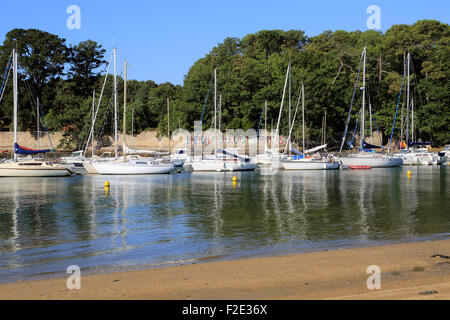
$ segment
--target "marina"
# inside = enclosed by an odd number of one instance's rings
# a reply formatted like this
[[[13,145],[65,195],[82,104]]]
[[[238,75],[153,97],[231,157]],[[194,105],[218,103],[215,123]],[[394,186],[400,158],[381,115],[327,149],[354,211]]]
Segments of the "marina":
[[[304,311],[303,305],[269,300],[450,299],[450,91],[448,3],[403,0],[379,3],[281,1],[199,1],[103,3],[81,0],[76,3],[47,4],[25,0],[20,11],[13,2],[4,3],[0,39],[0,300],[157,300],[143,306],[147,315],[168,318],[260,318],[287,319]],[[107,310],[116,313],[116,308],[95,308],[105,318]],[[318,306],[336,316],[340,310]],[[316,303],[306,303],[316,312]],[[351,311],[345,304],[343,316]]]

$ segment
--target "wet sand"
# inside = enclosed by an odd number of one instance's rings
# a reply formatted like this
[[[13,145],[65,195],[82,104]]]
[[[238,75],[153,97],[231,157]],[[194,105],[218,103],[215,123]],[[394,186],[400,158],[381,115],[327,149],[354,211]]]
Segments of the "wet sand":
[[[185,265],[168,267],[81,276],[81,290],[68,290],[66,286],[66,278],[18,282],[0,285],[0,299],[178,299],[324,299],[450,299],[450,240],[441,240],[399,244],[376,247],[337,250],[238,260]],[[381,289],[368,290],[366,282],[369,275],[366,268],[371,265],[378,265],[381,271]]]

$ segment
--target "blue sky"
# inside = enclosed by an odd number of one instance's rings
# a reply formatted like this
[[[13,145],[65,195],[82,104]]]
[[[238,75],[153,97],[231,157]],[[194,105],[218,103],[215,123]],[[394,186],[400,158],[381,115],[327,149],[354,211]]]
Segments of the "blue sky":
[[[101,43],[108,52],[105,57],[108,61],[115,41],[118,53],[118,60],[122,64],[125,57],[129,62],[129,79],[152,80],[161,83],[169,81],[176,84],[182,84],[184,77],[194,62],[203,56],[227,37],[240,37],[265,29],[302,29],[310,36],[316,35],[326,30],[367,30],[366,22],[369,16],[366,12],[368,5],[378,5],[381,11],[381,30],[384,32],[395,24],[411,24],[420,19],[435,19],[449,24],[450,0],[397,0],[393,1],[379,0],[344,0],[339,1],[323,0],[310,1],[296,0],[257,0],[180,0],[164,1],[142,0],[115,1],[99,0],[44,0],[38,1],[22,0],[19,5],[14,1],[2,2],[0,14],[0,42],[3,42],[6,33],[13,28],[36,28],[56,34],[66,39],[67,44],[76,44],[81,41],[91,39]],[[69,5],[78,5],[81,10],[81,29],[70,30],[65,26],[69,15],[65,12]]]

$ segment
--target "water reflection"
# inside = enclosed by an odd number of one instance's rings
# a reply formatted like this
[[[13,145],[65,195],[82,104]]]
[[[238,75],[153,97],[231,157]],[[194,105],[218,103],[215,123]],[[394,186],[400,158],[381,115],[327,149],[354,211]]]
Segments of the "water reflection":
[[[450,190],[447,181],[450,176],[447,166],[439,167],[403,168],[360,171],[346,170],[342,171],[294,172],[280,171],[274,175],[261,175],[257,172],[227,173],[185,173],[159,176],[119,177],[86,176],[67,179],[2,179],[0,189],[0,281],[9,281],[47,273],[64,272],[68,265],[76,264],[83,268],[110,268],[148,264],[155,265],[188,261],[212,256],[233,257],[283,252],[358,245],[380,241],[414,239],[436,235],[445,236],[449,234],[450,220],[448,212]],[[103,186],[107,179],[110,183],[110,192],[106,195]],[[407,170],[414,171],[410,179],[406,174]],[[238,177],[237,184],[232,182],[233,175]]]

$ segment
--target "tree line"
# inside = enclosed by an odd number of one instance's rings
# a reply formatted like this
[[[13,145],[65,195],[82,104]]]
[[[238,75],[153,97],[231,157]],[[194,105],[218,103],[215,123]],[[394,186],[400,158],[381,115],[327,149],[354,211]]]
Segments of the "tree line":
[[[394,138],[399,138],[406,125],[406,78],[402,81],[407,53],[411,54],[410,94],[414,101],[414,136],[424,141],[431,141],[435,146],[450,143],[449,120],[450,91],[449,87],[450,37],[449,25],[433,20],[422,20],[410,25],[394,25],[384,33],[375,31],[326,31],[310,38],[302,30],[265,30],[240,38],[227,38],[189,68],[182,86],[169,83],[158,84],[153,81],[128,81],[127,129],[135,134],[157,128],[161,134],[167,134],[167,97],[170,102],[170,128],[194,129],[194,121],[202,120],[204,131],[212,126],[214,114],[213,75],[216,68],[218,92],[221,96],[221,123],[223,129],[262,129],[265,122],[263,108],[267,100],[267,125],[269,130],[276,127],[285,80],[286,68],[291,63],[291,98],[287,93],[280,125],[282,134],[288,134],[288,105],[290,99],[292,116],[297,103],[301,85],[305,86],[305,137],[308,145],[315,145],[324,139],[331,146],[339,145],[344,129],[357,75],[363,46],[367,46],[366,71],[366,103],[371,105],[374,130],[378,128],[386,145],[391,134],[395,115],[397,110]],[[44,31],[32,29],[15,29],[8,32],[0,50],[0,70],[2,83],[12,48],[16,46],[19,57],[19,99],[20,103],[19,126],[21,130],[36,131],[36,97],[40,100],[46,126],[52,131],[63,131],[65,139],[60,147],[71,149],[82,148],[90,131],[93,89],[97,104],[106,74],[109,58],[101,45],[91,39],[69,46],[64,39]],[[96,132],[107,136],[113,134],[113,76],[108,76],[96,124]],[[0,127],[2,131],[12,130],[12,81],[8,81],[0,107]],[[349,128],[351,134],[359,120],[362,95],[361,90],[357,90]],[[123,78],[119,75],[118,85],[119,117],[123,112]],[[297,116],[292,138],[301,140],[301,117]],[[362,88],[361,75],[357,87]]]

